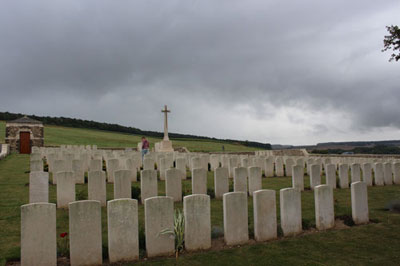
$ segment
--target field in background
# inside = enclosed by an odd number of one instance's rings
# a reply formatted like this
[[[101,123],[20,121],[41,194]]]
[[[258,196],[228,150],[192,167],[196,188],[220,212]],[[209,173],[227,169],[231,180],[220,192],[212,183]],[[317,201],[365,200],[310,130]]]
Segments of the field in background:
[[[138,142],[140,142],[142,136],[120,133],[90,129],[75,128],[55,126],[45,126],[44,132],[45,140],[45,145],[95,145],[99,147],[118,147],[122,148],[127,147],[131,147],[136,148]],[[260,149],[237,144],[231,144],[218,141],[187,139],[172,139],[172,141],[174,148],[185,147],[191,151],[218,152],[222,151],[222,146],[224,146],[226,152],[235,152],[254,151]],[[5,122],[0,120],[0,142],[4,143],[5,131]],[[161,141],[161,139],[149,137],[150,146],[154,148],[154,143]]]
[[[302,206],[303,228],[308,230],[300,236],[292,237],[280,237],[278,240],[254,244],[253,240],[250,244],[237,247],[225,248],[219,251],[214,250],[194,253],[185,253],[179,257],[177,261],[173,258],[157,258],[139,262],[148,265],[256,265],[398,265],[400,258],[400,214],[384,210],[385,205],[392,200],[400,198],[400,186],[368,187],[370,219],[374,222],[367,225],[348,227],[318,232],[315,228],[314,199],[313,192],[309,190],[302,193]],[[18,260],[20,256],[20,206],[28,203],[29,185],[29,156],[13,154],[0,162],[0,266],[7,260]],[[335,216],[351,216],[350,189],[335,189]],[[279,222],[279,190],[291,186],[291,177],[270,177],[262,179],[262,188],[276,190],[277,216]],[[223,215],[222,200],[211,199],[211,221],[213,228],[223,232]],[[59,233],[68,232],[68,210],[57,209],[57,237],[60,242]],[[107,223],[106,208],[102,208],[103,254],[107,258]],[[248,202],[249,227],[250,235],[253,235],[253,202],[250,196]],[[87,184],[76,186],[77,200],[87,199]],[[143,205],[139,204],[140,241],[143,248],[143,218],[144,212]],[[56,186],[50,185],[49,190],[50,202],[56,203]],[[185,195],[191,194],[191,180],[185,180],[182,186]],[[113,184],[107,184],[107,200],[113,199]],[[165,181],[158,181],[159,195],[165,195]],[[210,190],[214,189],[213,178],[213,173],[209,172],[207,185]],[[309,187],[309,177],[305,175],[305,186]],[[176,203],[175,208],[182,209],[182,203]],[[140,183],[133,183],[132,187],[138,188]],[[145,250],[141,249],[140,253],[142,258]],[[232,188],[232,179],[229,184]],[[215,241],[222,243],[221,239]]]

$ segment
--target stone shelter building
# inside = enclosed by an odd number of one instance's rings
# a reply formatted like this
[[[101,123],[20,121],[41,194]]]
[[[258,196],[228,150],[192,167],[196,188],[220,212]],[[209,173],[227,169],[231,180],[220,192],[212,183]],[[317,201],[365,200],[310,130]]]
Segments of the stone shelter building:
[[[42,147],[44,144],[44,128],[42,122],[32,119],[26,116],[14,120],[6,122],[6,133],[5,142],[10,145],[10,152],[17,152],[25,154],[30,154],[33,146]]]

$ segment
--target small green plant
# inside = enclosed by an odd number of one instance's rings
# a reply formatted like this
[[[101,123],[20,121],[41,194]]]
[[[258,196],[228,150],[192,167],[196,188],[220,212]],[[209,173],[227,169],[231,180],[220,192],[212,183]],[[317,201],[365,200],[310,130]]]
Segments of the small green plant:
[[[179,255],[179,254],[184,248],[184,235],[185,221],[182,212],[178,209],[175,210],[174,219],[174,227],[173,229],[167,228],[160,231],[159,235],[168,235],[166,234],[173,235],[175,238],[175,254],[177,259]]]

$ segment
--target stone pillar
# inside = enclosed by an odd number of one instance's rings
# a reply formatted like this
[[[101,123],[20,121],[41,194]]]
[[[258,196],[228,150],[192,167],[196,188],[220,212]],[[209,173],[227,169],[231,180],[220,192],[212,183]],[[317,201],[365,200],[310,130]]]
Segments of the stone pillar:
[[[166,196],[170,197],[174,199],[174,202],[181,202],[182,200],[182,181],[181,174],[179,170],[175,168],[171,168],[171,169],[166,170],[166,179],[165,184]]]
[[[276,204],[276,195],[275,190],[258,190],[253,193],[254,222],[254,236],[256,241],[264,241],[277,238],[277,227]]]
[[[370,163],[365,163],[362,165],[362,169],[363,181],[368,185],[366,186],[371,186],[373,185],[372,178],[372,167]]]
[[[325,166],[326,184],[333,188],[334,189],[336,189],[337,184],[336,179],[336,165],[332,164],[326,164]]]
[[[211,228],[210,205],[210,197],[207,195],[190,195],[184,197],[183,207],[185,223],[185,234],[184,232],[185,249],[189,251],[198,250],[202,250],[211,248]]]
[[[254,191],[256,191],[262,189],[262,175],[261,168],[259,167],[249,167],[248,170],[249,175],[248,177],[249,195],[252,196]]]
[[[56,176],[57,184],[57,207],[60,208],[68,208],[68,204],[71,202],[75,201],[75,181],[74,177],[73,172],[58,172],[54,175]]]
[[[214,180],[215,198],[218,199],[222,199],[223,195],[224,194],[229,192],[229,183],[228,179],[229,173],[228,168],[224,167],[219,167],[215,169],[214,174]]]
[[[362,182],[355,182],[351,184],[351,193],[352,213],[352,217],[355,224],[359,224],[368,223],[369,221],[368,200],[367,190],[367,186],[366,183]]]
[[[184,158],[177,158],[176,161],[176,167],[181,173],[181,178],[182,180],[186,180],[186,174],[187,176],[186,169],[186,159]]]
[[[169,197],[153,197],[145,200],[145,211],[145,224],[146,246],[146,250],[148,258],[152,257],[166,255],[170,255],[174,254],[175,248],[175,243],[174,236],[170,234],[160,234],[164,229],[174,230],[174,217],[173,198]]]
[[[131,178],[131,172],[128,170],[119,170],[114,172],[115,183],[114,184],[114,199],[126,198],[130,198],[132,197]]]
[[[315,203],[315,210],[316,226],[318,230],[325,230],[334,227],[335,223],[334,212],[333,189],[330,185],[320,185],[315,187],[314,193]]]
[[[348,168],[348,164],[340,164],[339,167],[339,184],[340,188],[347,188],[349,187]]]
[[[312,166],[311,164],[310,175],[310,186],[312,190],[317,186],[321,184],[321,168],[319,164],[313,164]]]
[[[234,169],[234,192],[245,192],[247,195],[247,168],[241,167],[237,167],[235,168]]]
[[[393,168],[394,184],[395,184],[399,185],[400,183],[400,163],[395,163],[393,164]]]
[[[32,172],[30,173],[29,182],[29,203],[48,202],[49,202],[49,176],[48,172]]]
[[[360,165],[357,163],[355,163],[351,165],[351,181],[352,183],[355,182],[361,181],[361,176]]]
[[[109,159],[107,163],[107,181],[111,183],[114,183],[114,172],[118,170],[119,168],[119,160],[117,159]]]
[[[391,185],[393,184],[392,169],[392,163],[388,162],[383,165],[384,171],[384,184],[387,185]]]
[[[374,173],[374,177],[375,185],[378,186],[383,186],[384,184],[384,175],[383,164],[381,163],[375,163]]]
[[[106,181],[105,172],[103,171],[89,171],[88,174],[88,199],[91,200],[95,200],[100,202],[102,206],[106,206]]]
[[[293,188],[297,189],[301,191],[304,191],[304,167],[301,165],[295,165],[293,166],[292,167],[292,184]]]
[[[276,176],[280,177],[284,176],[284,172],[283,161],[282,157],[276,157],[275,164],[275,166]]]
[[[32,204],[21,205],[21,266],[42,265],[57,265],[57,254],[56,231],[56,205],[49,203],[32,203]]]
[[[231,192],[223,195],[223,205],[224,227],[224,237],[226,245],[237,245],[247,243],[249,239],[248,232],[248,211],[247,194],[243,192]]]
[[[301,193],[298,189],[291,188],[280,189],[280,211],[281,227],[283,231],[284,236],[295,235],[301,233],[302,229],[302,222],[301,199]]]
[[[99,201],[86,200],[82,201],[73,202],[69,204],[69,219],[70,253],[70,262],[72,266],[77,265],[102,265],[102,241],[101,206]]]
[[[145,157],[143,161],[143,170],[154,170],[155,168],[155,161],[151,158],[147,158]]]
[[[141,172],[141,202],[144,203],[145,199],[153,197],[156,197],[158,194],[157,175],[157,171],[155,170],[144,170],[142,171]]]
[[[265,166],[264,165],[265,169],[265,176],[268,177],[273,177],[274,175],[274,162],[273,157],[269,156],[271,157],[267,157],[264,162]]]
[[[116,200],[108,201],[107,205],[108,229],[108,245],[109,259],[111,263],[122,261],[130,261],[139,259],[139,248],[138,225],[138,202],[134,199],[118,199]]]
[[[103,171],[103,165],[102,160],[98,159],[93,159],[95,160],[91,160],[89,166],[89,171]]]
[[[207,194],[207,172],[205,169],[201,168],[196,168],[192,170],[192,194]]]

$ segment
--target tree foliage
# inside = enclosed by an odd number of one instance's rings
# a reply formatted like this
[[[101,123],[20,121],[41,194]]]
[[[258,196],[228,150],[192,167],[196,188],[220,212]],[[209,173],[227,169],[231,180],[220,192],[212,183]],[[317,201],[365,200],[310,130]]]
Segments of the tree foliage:
[[[393,52],[390,57],[389,62],[396,60],[396,61],[400,60],[400,28],[397,26],[390,25],[392,26],[386,26],[387,30],[390,33],[384,37],[384,49],[382,49],[382,53],[388,50],[393,50]]]

